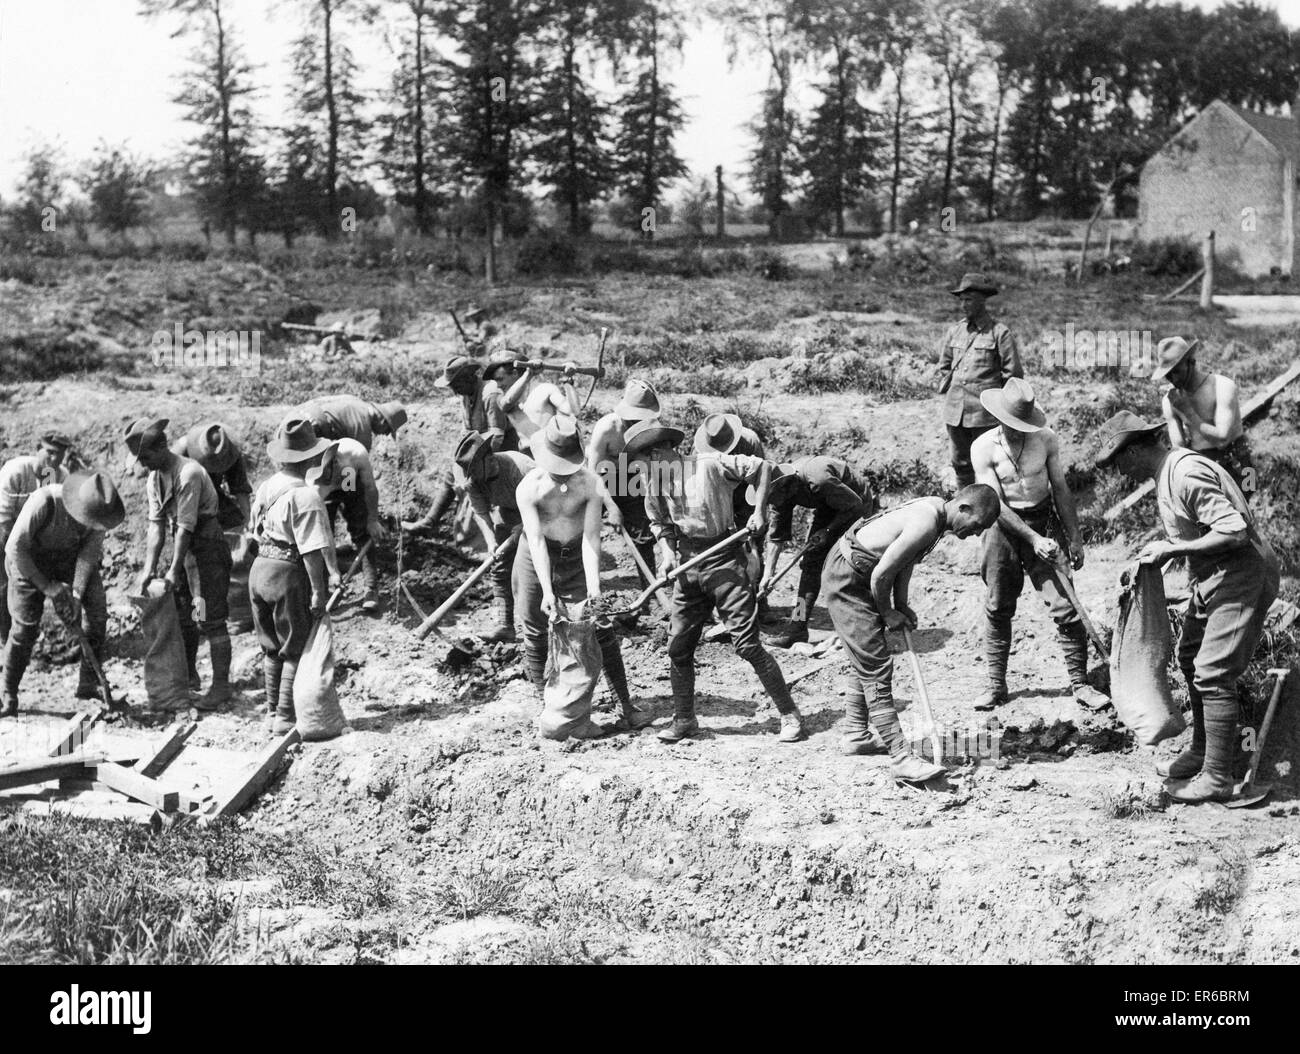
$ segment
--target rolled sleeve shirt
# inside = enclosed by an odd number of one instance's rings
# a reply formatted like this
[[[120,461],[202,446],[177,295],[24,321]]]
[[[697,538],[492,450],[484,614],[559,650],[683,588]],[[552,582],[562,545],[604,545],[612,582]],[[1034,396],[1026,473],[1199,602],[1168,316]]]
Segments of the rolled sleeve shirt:
[[[278,472],[261,484],[253,500],[250,517],[255,535],[304,554],[325,550],[333,546],[332,531],[323,501],[317,489],[292,476]]]
[[[201,520],[216,517],[218,509],[217,493],[211,478],[198,462],[184,457],[176,457],[172,466],[165,470],[151,471],[146,484],[149,523],[164,525],[170,523],[176,530],[185,529],[194,534]]]
[[[673,545],[681,538],[700,540],[715,539],[735,531],[733,492],[738,483],[757,483],[765,463],[762,458],[744,455],[728,454],[685,458],[678,462],[666,462],[651,466],[645,504],[652,530],[656,537]]]
[[[63,482],[67,474],[64,469],[38,468],[36,456],[26,455],[9,459],[0,469],[0,545],[4,545],[4,540],[12,529],[28,498],[40,487]]]
[[[1157,483],[1157,504],[1166,534],[1172,541],[1194,541],[1213,531],[1228,534],[1247,531],[1255,545],[1254,518],[1240,489],[1224,469],[1206,457],[1188,451],[1171,453],[1162,467]],[[1188,558],[1190,572],[1198,580],[1206,578],[1223,560],[1222,554],[1204,555],[1191,554]]]
[[[985,313],[973,323],[963,319],[952,325],[944,337],[940,355],[940,374],[951,372],[951,384],[946,393],[944,405],[944,423],[949,426],[974,427],[992,426],[998,422],[980,403],[980,393],[991,388],[1000,388],[1012,377],[1023,377],[1023,369],[1017,343],[1009,328]]]

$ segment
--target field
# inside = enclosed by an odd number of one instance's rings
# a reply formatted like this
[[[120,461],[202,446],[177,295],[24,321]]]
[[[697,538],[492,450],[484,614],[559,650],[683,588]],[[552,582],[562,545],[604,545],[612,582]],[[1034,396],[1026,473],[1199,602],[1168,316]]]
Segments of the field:
[[[0,961],[613,962],[1286,962],[1300,956],[1297,691],[1294,678],[1261,768],[1276,790],[1262,809],[1185,808],[1162,802],[1153,763],[1184,744],[1139,749],[1109,714],[1091,715],[1074,705],[1048,615],[1033,595],[1022,597],[1011,663],[1012,702],[999,713],[998,755],[953,760],[950,793],[895,786],[882,758],[839,755],[842,661],[802,679],[793,691],[813,734],[796,746],[775,743],[776,715],[725,643],[701,646],[699,740],[669,748],[647,733],[563,746],[538,740],[515,648],[501,645],[467,668],[451,669],[406,630],[418,621],[406,603],[394,614],[395,550],[382,555],[389,604],[378,619],[346,605],[336,624],[341,696],[353,733],[299,750],[283,778],[236,822],[211,831],[142,829],[0,808]],[[0,455],[11,458],[56,424],[118,478],[130,515],[105,545],[110,599],[110,680],[141,704],[140,641],[124,592],[144,550],[143,490],[119,437],[136,416],[169,416],[174,430],[216,417],[244,437],[258,479],[266,474],[265,444],[287,407],[320,393],[404,400],[412,417],[399,442],[376,442],[381,494],[389,514],[418,514],[460,428],[459,406],[432,384],[457,342],[446,308],[483,303],[508,339],[554,359],[594,360],[600,327],[609,327],[608,376],[595,390],[586,420],[610,408],[627,376],[648,377],[666,398],[666,417],[691,430],[710,409],[735,409],[759,430],[778,461],[822,451],[859,463],[887,501],[948,487],[946,443],[931,385],[936,345],[955,308],[946,288],[964,269],[992,268],[1005,290],[990,306],[1019,336],[1029,378],[1062,440],[1090,548],[1077,587],[1099,625],[1113,625],[1117,575],[1156,520],[1150,499],[1110,526],[1099,515],[1126,487],[1092,468],[1095,426],[1121,407],[1157,414],[1157,388],[1125,367],[1071,368],[1045,359],[1043,333],[1063,330],[1194,332],[1207,342],[1206,361],[1236,377],[1249,397],[1296,359],[1296,326],[1236,326],[1221,312],[1199,315],[1194,300],[1159,301],[1179,280],[1131,273],[1066,283],[1059,264],[1077,253],[1078,231],[1000,229],[966,240],[873,244],[871,267],[842,246],[597,248],[577,276],[514,278],[489,290],[458,267],[376,254],[282,253],[186,258],[29,257],[0,262]],[[968,703],[983,685],[979,542],[945,539],[914,576],[918,650],[941,726],[976,737],[990,732]],[[1285,566],[1283,598],[1300,602],[1300,402],[1292,391],[1250,433],[1265,490],[1257,507]],[[181,327],[259,332],[257,368],[155,366],[152,334]],[[237,703],[201,721],[194,744],[252,749],[264,742],[256,641],[236,637]],[[405,581],[426,611],[445,599],[475,562],[447,533],[404,545]],[[278,323],[319,310],[377,338],[344,365],[304,362]],[[636,697],[663,719],[672,713],[662,629],[651,622],[622,642]],[[24,680],[25,722],[51,722],[72,712],[75,671],[48,648]],[[1294,628],[1271,635],[1244,683],[1243,706],[1252,723],[1263,713],[1269,666],[1295,662]],[[630,558],[607,532],[607,589],[634,588]],[[448,630],[459,637],[489,624],[485,586]],[[915,728],[915,687],[901,662],[894,680],[907,727]],[[779,655],[788,677],[822,661],[813,655]],[[793,603],[791,575],[774,596],[778,612]]]

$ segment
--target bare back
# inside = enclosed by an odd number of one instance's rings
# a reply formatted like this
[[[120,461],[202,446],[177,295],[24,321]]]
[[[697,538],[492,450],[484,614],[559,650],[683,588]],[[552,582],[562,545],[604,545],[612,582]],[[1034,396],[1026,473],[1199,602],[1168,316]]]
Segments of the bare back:
[[[1210,373],[1190,392],[1173,387],[1166,393],[1164,407],[1166,419],[1172,417],[1177,421],[1186,445],[1194,450],[1216,449],[1229,445],[1243,434],[1237,386],[1231,379],[1216,373]],[[1226,425],[1228,430],[1226,440],[1214,440],[1205,436],[1194,425],[1199,422],[1221,426]]]
[[[870,555],[879,560],[896,543],[902,541],[910,549],[914,549],[913,558],[919,558],[937,537],[935,531],[936,521],[943,523],[944,500],[936,497],[928,497],[909,502],[871,518],[856,531],[853,539]]]
[[[587,451],[586,464],[588,468],[598,471],[601,464],[614,462],[625,448],[625,422],[615,413],[611,412],[600,418],[593,428]]]

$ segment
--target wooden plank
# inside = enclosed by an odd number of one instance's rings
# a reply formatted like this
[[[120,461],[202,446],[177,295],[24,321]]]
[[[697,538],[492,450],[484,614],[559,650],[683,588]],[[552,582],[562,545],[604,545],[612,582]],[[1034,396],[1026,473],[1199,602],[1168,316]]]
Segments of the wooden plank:
[[[98,719],[99,713],[80,712],[67,721],[58,739],[49,752],[49,756],[58,757],[72,754],[83,746],[86,734],[90,727]]]
[[[95,766],[104,760],[102,754],[75,754],[56,759],[46,758],[0,769],[0,791],[37,784],[67,777],[89,776]]]
[[[179,792],[168,790],[151,778],[124,766],[109,762],[104,762],[95,767],[94,780],[120,793],[149,805],[161,812],[174,812],[179,806]]]
[[[1243,424],[1260,413],[1277,395],[1300,376],[1300,361],[1296,361],[1287,371],[1271,382],[1264,392],[1248,401],[1242,411]]]
[[[154,778],[161,774],[179,753],[187,740],[197,727],[197,722],[189,722],[173,726],[169,735],[158,747],[152,755],[141,759],[135,766],[136,771],[147,777]]]
[[[255,769],[227,792],[218,796],[207,814],[208,818],[226,817],[236,814],[263,790],[279,767],[289,748],[300,741],[296,727],[273,742],[259,756]]]

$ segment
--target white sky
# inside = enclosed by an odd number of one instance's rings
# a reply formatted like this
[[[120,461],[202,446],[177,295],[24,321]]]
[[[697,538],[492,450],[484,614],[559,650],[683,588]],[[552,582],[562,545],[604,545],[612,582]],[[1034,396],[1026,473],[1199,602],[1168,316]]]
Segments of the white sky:
[[[0,0],[0,194],[9,194],[20,175],[24,153],[37,142],[56,142],[71,161],[87,157],[100,139],[125,145],[163,165],[177,158],[191,130],[172,101],[192,45],[186,38],[170,39],[175,21],[148,21],[138,15],[136,0]],[[691,171],[703,177],[718,163],[739,174],[751,144],[744,127],[752,118],[767,77],[762,62],[743,60],[728,67],[720,28],[712,24],[690,29],[684,52],[669,68],[690,120],[678,146]],[[269,120],[275,120],[283,103],[289,41],[296,35],[299,5],[291,0],[228,0],[231,18],[263,90],[258,109]],[[364,87],[380,89],[386,84],[392,60],[377,32],[366,38],[354,33],[353,46],[367,74]],[[1300,0],[1273,0],[1285,23],[1300,28]],[[1217,7],[1219,0],[1197,0],[1201,7]]]

